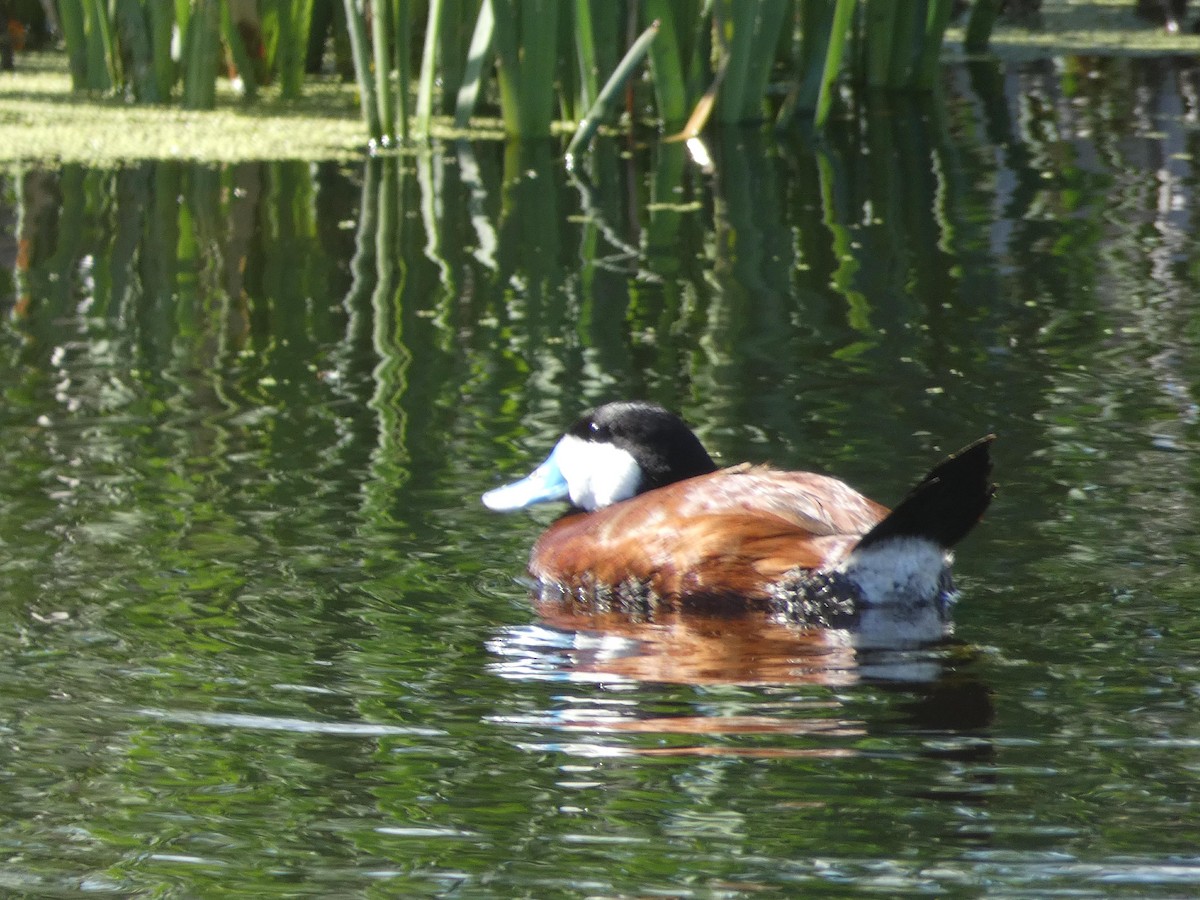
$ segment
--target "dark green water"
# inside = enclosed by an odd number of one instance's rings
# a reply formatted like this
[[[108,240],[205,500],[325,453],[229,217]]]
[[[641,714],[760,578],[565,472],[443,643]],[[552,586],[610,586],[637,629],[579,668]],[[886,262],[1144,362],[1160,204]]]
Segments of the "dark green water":
[[[118,171],[30,167],[0,176],[0,892],[131,896],[788,897],[807,895],[1184,896],[1200,891],[1200,468],[1196,72],[1154,62],[954,71],[936,105],[867,109],[816,146],[744,132],[712,137],[713,173],[699,171],[679,145],[604,145],[583,181],[564,177],[555,148],[441,147],[425,157],[348,166],[131,164]],[[552,510],[502,517],[481,508],[478,494],[535,463],[583,407],[618,397],[650,397],[683,412],[721,456],[831,471],[891,503],[943,452],[994,430],[1000,497],[960,552],[956,644],[919,653],[859,655],[786,630],[705,623],[584,631],[540,620],[515,577]]]

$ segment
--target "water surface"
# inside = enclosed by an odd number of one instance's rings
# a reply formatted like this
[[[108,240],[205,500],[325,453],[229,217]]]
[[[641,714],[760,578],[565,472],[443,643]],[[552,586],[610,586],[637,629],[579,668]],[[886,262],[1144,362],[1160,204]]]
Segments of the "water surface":
[[[876,100],[815,144],[739,131],[711,136],[712,172],[653,139],[604,145],[578,179],[562,173],[558,147],[440,146],[421,156],[356,163],[205,166],[132,162],[118,170],[28,168],[0,174],[0,761],[0,889],[48,894],[792,897],[873,894],[1181,896],[1200,885],[1196,807],[1200,740],[1197,479],[1195,71],[1158,61],[1072,60],[1058,65],[951,70],[938,103]],[[534,608],[518,581],[529,546],[555,511],[497,517],[477,503],[481,492],[536,463],[581,408],[618,397],[648,397],[683,412],[723,461],[760,460],[836,473],[891,504],[943,453],[994,430],[1000,497],[960,550],[956,641],[924,651],[857,653],[831,640],[765,622],[568,620]]]

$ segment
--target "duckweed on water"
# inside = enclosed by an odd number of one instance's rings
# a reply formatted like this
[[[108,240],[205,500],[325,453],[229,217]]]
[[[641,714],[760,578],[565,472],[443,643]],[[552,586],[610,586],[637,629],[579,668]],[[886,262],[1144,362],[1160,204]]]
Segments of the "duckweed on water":
[[[18,55],[17,71],[0,73],[0,163],[34,160],[109,165],[132,159],[177,159],[194,161],[229,162],[275,159],[323,160],[360,157],[366,150],[355,85],[330,78],[307,79],[302,99],[284,102],[274,97],[268,87],[254,104],[245,104],[223,80],[215,111],[182,110],[176,106],[130,105],[117,98],[72,93],[65,54],[51,52]],[[443,122],[433,129],[435,137],[455,137],[455,133]],[[499,129],[473,129],[472,137],[496,137]]]
[[[102,164],[131,159],[173,159],[227,161],[280,158],[323,159],[357,156],[363,151],[363,137],[352,86],[332,81],[309,82],[304,99],[287,103],[265,98],[253,105],[243,105],[232,92],[223,97],[214,111],[188,111],[175,107],[126,104],[119,99],[72,93],[64,55],[56,53],[19,55],[17,72],[0,75],[0,121],[6,137],[0,144],[0,161],[49,160]]]

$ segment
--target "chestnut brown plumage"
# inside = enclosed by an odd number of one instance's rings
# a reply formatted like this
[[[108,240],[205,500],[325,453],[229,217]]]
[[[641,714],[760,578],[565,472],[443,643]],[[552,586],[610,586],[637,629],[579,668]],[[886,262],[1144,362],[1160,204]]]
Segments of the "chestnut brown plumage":
[[[863,609],[889,604],[907,609],[925,603],[942,622],[953,588],[949,577],[950,549],[972,529],[992,499],[990,434],[939,464],[891,511],[832,476],[745,464],[718,470],[683,421],[653,404],[607,404],[584,416],[571,428],[533,477],[484,495],[487,505],[504,510],[547,499],[570,499],[576,508],[550,526],[534,545],[528,568],[540,592],[587,603],[622,605],[627,608],[778,608],[783,602],[791,613],[817,624],[856,624]],[[610,467],[611,478],[588,467]]]

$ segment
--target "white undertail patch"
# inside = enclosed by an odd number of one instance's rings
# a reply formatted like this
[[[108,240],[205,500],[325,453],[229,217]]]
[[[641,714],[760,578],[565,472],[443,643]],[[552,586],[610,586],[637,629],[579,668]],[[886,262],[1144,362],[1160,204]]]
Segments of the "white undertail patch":
[[[953,598],[948,591],[951,553],[934,542],[923,538],[905,537],[886,541],[853,551],[838,568],[838,572],[857,587],[861,600],[859,628],[855,637],[856,645],[862,647],[897,647],[921,645],[947,637],[951,629],[947,607]]]

